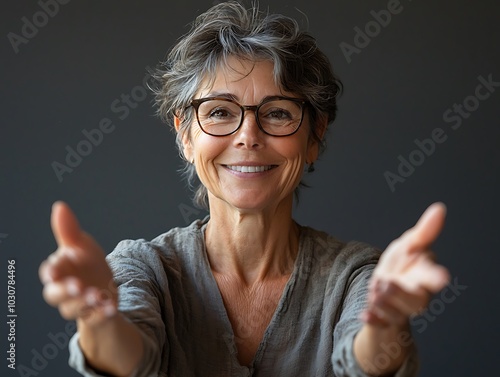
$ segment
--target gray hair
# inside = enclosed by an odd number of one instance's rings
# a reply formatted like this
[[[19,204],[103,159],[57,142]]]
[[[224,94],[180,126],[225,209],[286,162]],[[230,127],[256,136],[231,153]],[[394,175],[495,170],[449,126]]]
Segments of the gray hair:
[[[176,138],[177,147],[185,162],[183,172],[195,194],[193,200],[198,207],[208,209],[208,196],[206,187],[198,182],[195,168],[193,164],[185,160],[182,141],[185,134],[189,137],[194,117],[194,111],[186,111],[205,79],[210,86],[215,79],[217,68],[227,64],[228,58],[233,56],[252,61],[269,60],[274,63],[273,75],[276,83],[284,90],[300,95],[309,101],[311,136],[320,144],[320,152],[325,148],[324,140],[318,134],[318,123],[326,119],[329,125],[335,120],[337,109],[337,98],[342,90],[342,83],[333,73],[328,57],[317,47],[316,40],[308,33],[301,30],[296,20],[283,15],[260,11],[256,3],[249,10],[236,1],[228,1],[214,6],[196,18],[189,32],[182,37],[169,53],[165,61],[161,63],[153,74],[156,83],[153,88],[158,115],[168,124],[173,125],[173,115],[179,116],[181,122]]]

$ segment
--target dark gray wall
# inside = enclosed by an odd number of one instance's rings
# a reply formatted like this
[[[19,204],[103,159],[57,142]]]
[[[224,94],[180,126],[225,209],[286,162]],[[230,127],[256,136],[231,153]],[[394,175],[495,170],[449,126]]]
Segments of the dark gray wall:
[[[462,286],[450,299],[434,298],[428,317],[414,324],[423,364],[420,376],[462,376],[495,375],[497,370],[498,286],[494,277],[500,263],[498,248],[499,178],[499,86],[477,92],[484,99],[473,99],[482,79],[500,82],[499,27],[499,7],[496,1],[403,1],[386,26],[377,28],[371,11],[379,11],[395,1],[296,1],[274,1],[269,8],[298,18],[316,36],[345,84],[345,94],[339,102],[339,118],[328,134],[329,147],[317,165],[316,171],[306,179],[312,187],[303,191],[295,215],[298,221],[327,231],[345,240],[360,239],[382,248],[415,222],[423,210],[433,201],[445,201],[449,210],[447,225],[434,247],[440,262],[449,267],[456,284]],[[2,355],[6,356],[7,330],[7,260],[16,259],[16,363],[32,370],[9,370],[4,356],[0,364],[0,375],[76,376],[67,366],[67,348],[64,344],[65,321],[43,301],[37,271],[40,262],[57,247],[48,224],[52,201],[63,199],[71,205],[83,225],[109,252],[121,238],[150,238],[174,226],[183,226],[198,216],[191,207],[189,195],[177,172],[179,161],[171,133],[154,115],[149,94],[145,99],[140,87],[148,66],[154,66],[182,33],[187,32],[187,24],[213,2],[192,1],[70,1],[53,11],[53,17],[44,17],[37,1],[4,1],[0,17],[1,94],[0,181],[0,271],[4,288],[0,290]],[[81,131],[97,128],[104,118],[110,118],[112,131],[70,172],[58,179],[52,167],[54,161],[65,164],[67,146],[74,148],[86,138]],[[340,46],[355,45],[356,26],[373,34],[368,44],[346,58]],[[391,189],[384,174],[397,174],[401,156],[419,165],[412,171],[407,169]],[[418,152],[416,140],[430,139],[434,133],[441,140],[432,149],[427,141],[428,156]],[[454,104],[464,104],[470,109],[460,118],[450,118]],[[137,98],[123,109],[120,96],[132,93]],[[34,18],[38,25],[36,35],[22,25]]]

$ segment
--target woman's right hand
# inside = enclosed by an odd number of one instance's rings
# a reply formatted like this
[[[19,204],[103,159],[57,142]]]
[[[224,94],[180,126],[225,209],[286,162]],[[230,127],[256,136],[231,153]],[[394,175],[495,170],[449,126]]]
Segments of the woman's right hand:
[[[102,249],[92,237],[81,229],[76,217],[67,204],[59,201],[53,204],[51,218],[51,226],[58,245],[57,250],[48,257],[41,265],[39,269],[39,276],[44,285],[43,296],[47,303],[58,308],[61,315],[68,320],[81,320],[90,325],[98,325],[117,313],[118,296],[112,273],[105,259],[105,255]]]

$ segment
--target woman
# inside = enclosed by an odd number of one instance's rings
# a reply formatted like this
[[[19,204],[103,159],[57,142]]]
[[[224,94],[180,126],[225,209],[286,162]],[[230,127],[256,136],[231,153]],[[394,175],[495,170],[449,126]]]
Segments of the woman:
[[[59,248],[41,265],[40,274],[47,303],[58,307],[64,318],[77,320],[78,332],[72,340],[70,364],[84,375],[143,376],[415,376],[417,367],[415,350],[409,330],[408,317],[425,308],[430,296],[447,285],[448,271],[434,262],[429,247],[442,228],[445,210],[443,204],[433,204],[415,226],[393,242],[383,254],[360,242],[343,243],[323,233],[297,224],[292,218],[293,199],[305,169],[317,160],[328,124],[334,121],[340,84],[332,72],[328,60],[307,33],[299,31],[296,22],[283,16],[262,14],[255,8],[248,11],[236,2],[218,4],[197,18],[192,30],[177,43],[158,75],[157,100],[160,114],[174,125],[188,178],[198,177],[201,183],[195,194],[196,203],[207,206],[210,216],[185,228],[175,228],[151,241],[122,241],[107,258],[96,242],[80,228],[74,215],[65,203],[54,203],[51,223]]]

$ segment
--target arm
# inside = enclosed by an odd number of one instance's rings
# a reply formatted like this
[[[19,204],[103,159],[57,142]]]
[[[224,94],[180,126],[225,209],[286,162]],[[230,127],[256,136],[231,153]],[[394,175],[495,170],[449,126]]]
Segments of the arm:
[[[363,371],[370,376],[387,376],[392,375],[399,370],[412,351],[413,341],[410,330],[409,325],[399,326],[393,326],[383,329],[371,325],[365,324],[358,333],[355,338],[353,348],[355,357]]]
[[[77,324],[79,335],[79,343],[87,362],[91,368],[118,377],[122,377],[130,376],[137,368],[143,356],[143,345],[140,333],[136,325],[132,323],[120,313],[98,324],[88,324],[82,319],[77,319]]]
[[[394,376],[403,377],[416,376],[418,369],[418,361],[416,349],[410,332],[401,332],[396,338],[400,343],[392,343],[387,336],[382,342],[382,338],[374,335],[384,335],[382,334],[364,333],[364,329],[369,329],[361,319],[362,313],[366,309],[369,285],[377,263],[379,252],[364,249],[354,251],[359,255],[365,254],[363,263],[357,265],[355,270],[348,272],[350,276],[345,290],[340,317],[334,328],[334,347],[332,357],[332,364],[336,377],[370,377],[383,375],[376,366],[388,367],[387,363],[395,359],[401,360]],[[366,344],[358,341],[365,339],[373,342]],[[377,352],[380,345],[385,354]],[[372,353],[361,353],[371,349]],[[386,351],[390,354],[385,355]]]
[[[416,225],[405,233],[398,239],[392,242],[383,254],[370,280],[368,296],[368,305],[362,316],[364,323],[354,342],[354,354],[362,369],[368,374],[376,376],[382,376],[394,374],[401,366],[408,355],[412,343],[409,330],[408,320],[411,315],[419,312],[427,306],[430,295],[439,291],[446,285],[449,279],[448,271],[443,267],[435,263],[429,245],[436,239],[444,224],[445,210],[444,206],[439,204],[433,204],[423,215]]]
[[[57,307],[64,318],[70,320],[76,320],[79,334],[79,344],[89,366],[101,372],[118,377],[131,375],[139,365],[144,353],[141,333],[137,325],[128,320],[117,310],[118,302],[118,295],[111,270],[106,262],[104,253],[91,236],[81,230],[75,216],[64,203],[55,203],[51,219],[52,228],[59,247],[40,267],[39,274],[44,286],[43,294],[45,299],[49,304]]]

